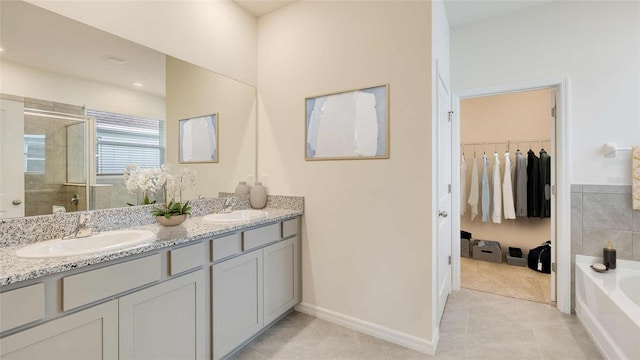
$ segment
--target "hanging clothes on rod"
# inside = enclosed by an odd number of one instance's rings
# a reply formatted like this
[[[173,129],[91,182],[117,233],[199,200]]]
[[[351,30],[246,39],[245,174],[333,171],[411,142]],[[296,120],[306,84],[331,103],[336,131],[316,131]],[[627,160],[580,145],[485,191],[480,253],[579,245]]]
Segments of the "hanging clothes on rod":
[[[541,192],[539,171],[539,159],[531,148],[528,152],[527,167],[527,217],[539,217],[540,215]]]
[[[527,167],[527,160],[520,150],[518,149],[516,153],[516,177],[514,185],[515,189],[515,208],[517,217],[527,217],[528,212],[527,201],[527,196],[528,192],[527,185],[528,180]]]
[[[541,189],[540,194],[541,198],[540,203],[540,218],[547,218],[551,217],[551,174],[551,158],[544,149],[540,149],[540,185]]]
[[[504,153],[505,163],[504,173],[503,188],[503,197],[504,219],[515,219],[516,217],[514,203],[514,193],[512,183],[512,168],[510,156],[509,152]]]
[[[492,180],[493,202],[492,222],[500,225],[502,218],[502,187],[500,175],[500,164],[499,155],[496,151],[494,154],[494,160]]]
[[[466,143],[461,144],[462,148],[461,161],[461,215],[466,214],[466,206],[471,206],[471,222],[481,212],[481,222],[501,223],[501,219],[512,220],[518,217],[534,217],[547,218],[551,216],[551,157],[544,149],[544,145],[549,139],[533,139],[531,140],[513,140],[490,142]],[[468,167],[463,146],[474,145],[474,158],[470,180],[465,177]],[[476,154],[476,145],[483,145],[482,168],[482,173],[479,172]],[[498,151],[498,144],[504,144],[504,173],[500,171],[501,160]],[[490,162],[486,152],[487,145],[494,145],[494,159]],[[520,149],[520,143],[529,143],[529,151],[525,155]],[[511,156],[510,147],[513,143],[518,144],[514,160]],[[532,144],[540,143],[540,157],[533,151]]]
[[[468,198],[468,203],[471,208],[471,221],[473,221],[478,214],[479,192],[479,184],[478,171],[477,160],[474,155],[473,165],[470,182],[471,182],[469,200]]]
[[[489,163],[486,154],[483,154],[483,168],[482,181],[481,179],[482,185],[482,222],[488,222],[489,220],[490,199],[488,175],[488,167]]]

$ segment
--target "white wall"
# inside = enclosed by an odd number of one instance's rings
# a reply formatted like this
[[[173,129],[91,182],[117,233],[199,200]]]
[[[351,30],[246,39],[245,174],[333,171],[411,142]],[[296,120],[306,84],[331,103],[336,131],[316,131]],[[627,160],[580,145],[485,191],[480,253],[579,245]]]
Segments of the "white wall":
[[[112,1],[106,0],[84,1],[80,0],[64,1],[26,0],[41,7],[172,56],[255,86],[257,80],[256,57],[256,18],[230,0],[202,1]]]
[[[145,117],[165,119],[165,98],[110,85],[72,77],[5,61],[1,61],[0,66],[0,73],[2,77],[0,83],[0,93],[8,94],[76,105],[96,109]]]
[[[618,153],[618,158],[604,158],[601,149],[605,142],[616,141],[620,147],[640,144],[640,39],[640,1],[577,2],[559,1],[541,5],[520,12],[454,28],[451,33],[452,55],[452,81],[454,92],[541,79],[570,77],[570,145],[571,156],[570,183],[631,185],[629,153]]]
[[[305,196],[305,212],[302,243],[303,303],[315,309],[329,310],[344,316],[368,322],[413,338],[428,348],[432,339],[431,288],[431,81],[431,7],[429,2],[380,1],[376,2],[298,2],[259,19],[258,28],[259,145],[258,158],[259,175],[270,175],[269,193]],[[390,160],[304,161],[305,97],[385,83],[390,83]]]

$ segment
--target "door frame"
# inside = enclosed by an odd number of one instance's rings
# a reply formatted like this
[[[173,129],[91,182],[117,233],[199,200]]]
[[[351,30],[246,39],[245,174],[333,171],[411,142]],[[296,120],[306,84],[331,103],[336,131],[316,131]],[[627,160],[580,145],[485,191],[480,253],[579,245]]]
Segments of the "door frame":
[[[557,307],[562,313],[571,314],[571,270],[572,266],[571,251],[570,216],[570,180],[571,168],[569,143],[571,119],[569,90],[570,82],[570,77],[562,77],[508,84],[455,92],[459,99],[465,99],[541,89],[552,88],[556,90],[556,115],[555,128],[551,130],[555,135],[555,169],[552,168],[552,174],[555,170],[556,184],[556,194],[552,199],[552,208],[555,200],[556,215],[555,219],[556,245],[556,295]],[[456,114],[454,121],[452,151],[454,169],[460,169],[460,142],[459,107],[457,103],[453,107]],[[455,244],[452,256],[452,290],[460,290],[460,258],[459,243],[456,250]],[[458,194],[458,200],[453,199],[454,235],[460,232],[460,202]],[[454,189],[459,189],[460,179],[460,172],[453,171],[454,181]],[[552,219],[552,227],[555,225]]]

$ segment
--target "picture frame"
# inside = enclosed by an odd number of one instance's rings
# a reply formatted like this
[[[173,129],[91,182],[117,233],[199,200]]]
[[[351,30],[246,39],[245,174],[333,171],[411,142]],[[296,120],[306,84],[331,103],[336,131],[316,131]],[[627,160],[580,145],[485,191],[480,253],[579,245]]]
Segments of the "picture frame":
[[[219,159],[219,130],[218,113],[179,120],[179,163],[218,163]]]
[[[314,96],[305,98],[305,160],[309,161],[324,160],[353,160],[376,159],[389,159],[389,84],[374,86]]]

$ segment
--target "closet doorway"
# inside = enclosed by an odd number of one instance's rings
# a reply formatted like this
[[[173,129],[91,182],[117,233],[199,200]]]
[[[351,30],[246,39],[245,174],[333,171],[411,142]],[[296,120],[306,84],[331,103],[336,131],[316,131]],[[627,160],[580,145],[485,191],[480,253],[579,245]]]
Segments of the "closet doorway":
[[[550,247],[542,249],[542,254],[534,264],[534,268],[542,267],[546,271],[551,265],[555,254],[556,222],[555,200],[552,195],[556,182],[555,159],[556,153],[555,124],[556,87],[534,89],[463,98],[460,102],[459,113],[460,145],[460,229],[471,235],[469,240],[460,240],[460,287],[549,304],[556,301],[555,273],[544,273],[529,268],[527,263],[528,253],[548,241],[553,241]],[[521,251],[521,259],[516,255],[517,249]]]

